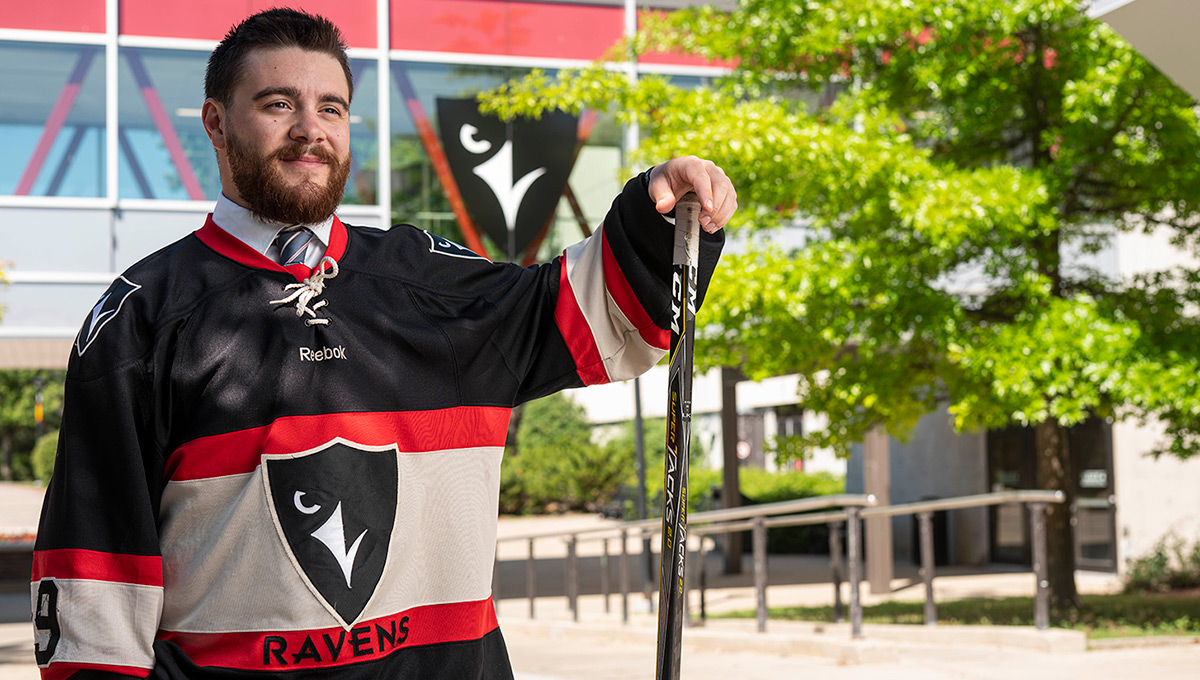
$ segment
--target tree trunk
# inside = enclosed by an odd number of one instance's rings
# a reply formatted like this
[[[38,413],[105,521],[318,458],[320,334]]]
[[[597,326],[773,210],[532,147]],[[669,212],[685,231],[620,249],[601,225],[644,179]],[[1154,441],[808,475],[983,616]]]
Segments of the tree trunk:
[[[1035,444],[1039,485],[1043,490],[1062,490],[1066,496],[1065,503],[1048,503],[1046,511],[1047,547],[1047,561],[1050,601],[1052,610],[1078,610],[1080,603],[1074,579],[1075,568],[1073,530],[1070,519],[1070,509],[1075,497],[1073,486],[1066,430],[1052,417],[1035,426]]]
[[[523,413],[523,404],[513,408],[510,413],[510,420],[506,435],[505,450],[505,455],[509,457],[519,455],[517,436]]]
[[[723,463],[722,509],[739,508],[741,499],[739,476],[739,461],[736,451],[738,440],[738,422],[736,400],[736,384],[745,377],[739,368],[729,367],[721,367],[722,393],[721,420],[722,425]],[[741,574],[743,545],[741,532],[726,533],[724,554],[725,560],[724,573],[728,575]]]
[[[13,481],[12,465],[13,437],[11,431],[6,430],[3,435],[0,445],[2,448],[2,460],[0,460],[0,477],[5,481]]]

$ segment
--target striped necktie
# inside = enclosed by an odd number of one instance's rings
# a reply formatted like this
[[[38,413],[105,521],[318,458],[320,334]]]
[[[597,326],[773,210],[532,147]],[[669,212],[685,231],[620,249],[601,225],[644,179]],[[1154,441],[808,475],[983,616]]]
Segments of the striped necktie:
[[[315,234],[306,227],[297,227],[283,230],[278,233],[274,240],[274,244],[277,248],[279,253],[279,263],[285,267],[297,264],[306,264],[306,258],[309,246],[315,238]]]

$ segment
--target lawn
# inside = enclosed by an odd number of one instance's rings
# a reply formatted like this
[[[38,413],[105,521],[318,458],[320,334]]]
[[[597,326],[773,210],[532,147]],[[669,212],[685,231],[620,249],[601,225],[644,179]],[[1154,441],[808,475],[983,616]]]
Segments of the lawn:
[[[1052,612],[1051,623],[1053,627],[1083,631],[1091,639],[1169,635],[1200,636],[1200,593],[1193,591],[1188,593],[1092,595],[1083,596],[1083,609],[1068,615]],[[1034,604],[1032,596],[989,599],[970,599],[942,602],[937,604],[939,623],[949,625],[1033,625]],[[923,602],[889,602],[863,608],[864,623],[923,624]],[[833,622],[833,607],[771,607],[769,619]],[[734,618],[754,618],[753,610],[727,614]]]

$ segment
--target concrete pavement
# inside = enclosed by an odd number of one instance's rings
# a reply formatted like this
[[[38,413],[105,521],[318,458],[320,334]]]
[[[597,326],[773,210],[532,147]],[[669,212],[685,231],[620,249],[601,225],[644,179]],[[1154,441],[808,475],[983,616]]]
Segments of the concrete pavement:
[[[689,644],[686,631],[680,676],[688,680],[769,680],[801,677],[805,680],[1062,680],[1066,678],[1092,678],[1108,680],[1139,680],[1150,677],[1160,680],[1195,680],[1200,663],[1200,645],[1174,646],[1051,654],[1029,650],[983,645],[937,645],[909,644],[898,648],[895,660],[862,664],[840,664],[835,660],[815,656],[708,648],[701,644]],[[587,630],[571,633],[577,625],[563,624],[560,630],[528,632],[502,621],[517,680],[622,680],[653,677],[655,657],[652,629],[647,629],[647,642],[641,643],[610,639]],[[854,644],[869,645],[869,640]]]
[[[44,489],[24,484],[0,482],[0,533],[35,533],[39,520]]]
[[[729,645],[718,648],[709,647],[686,631],[682,660],[682,677],[688,680],[767,680],[802,677],[806,680],[1062,680],[1066,678],[1091,678],[1107,680],[1195,680],[1200,665],[1200,644],[1050,654],[1024,649],[982,645],[909,644],[898,647],[896,659],[864,664],[841,664],[836,660],[816,656],[731,648],[745,633],[726,631]],[[613,635],[611,628],[598,628],[590,624],[555,623],[535,625],[505,619],[502,623],[517,680],[627,680],[631,678],[652,678],[655,658],[653,626],[638,626],[635,639]],[[38,673],[33,661],[30,623],[0,623],[0,680],[36,680]],[[854,643],[864,647],[872,645],[870,640]]]

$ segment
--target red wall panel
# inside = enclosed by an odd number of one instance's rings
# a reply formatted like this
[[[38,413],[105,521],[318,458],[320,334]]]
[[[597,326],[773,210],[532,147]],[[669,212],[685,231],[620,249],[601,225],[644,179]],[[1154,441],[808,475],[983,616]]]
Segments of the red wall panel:
[[[592,60],[601,57],[623,34],[623,8],[610,6],[562,5],[502,0],[393,0],[391,8],[391,49],[460,53]]]
[[[102,33],[106,30],[105,23],[105,0],[57,0],[53,2],[5,0],[3,10],[0,14],[0,27],[15,29]]]
[[[593,60],[601,57],[623,35],[624,9],[618,6],[526,2],[519,0],[391,0],[391,49],[505,56]],[[122,34],[155,37],[218,40],[237,22],[257,11],[284,4],[329,17],[343,30],[351,47],[374,47],[376,43],[375,0],[300,0],[284,3],[279,0],[205,0],[201,2],[164,2],[160,0],[120,0],[120,29]],[[8,28],[102,33],[105,29],[105,0],[68,0],[16,2],[6,1],[0,27]],[[642,56],[649,63],[702,65],[705,61],[692,57],[655,54]]]
[[[340,27],[351,47],[376,47],[375,0],[299,0],[295,2],[282,2],[278,0],[205,0],[201,2],[163,2],[159,0],[122,0],[120,10],[120,29],[123,34],[146,36],[216,40],[221,39],[232,26],[251,14],[272,7],[285,5],[327,17]]]

